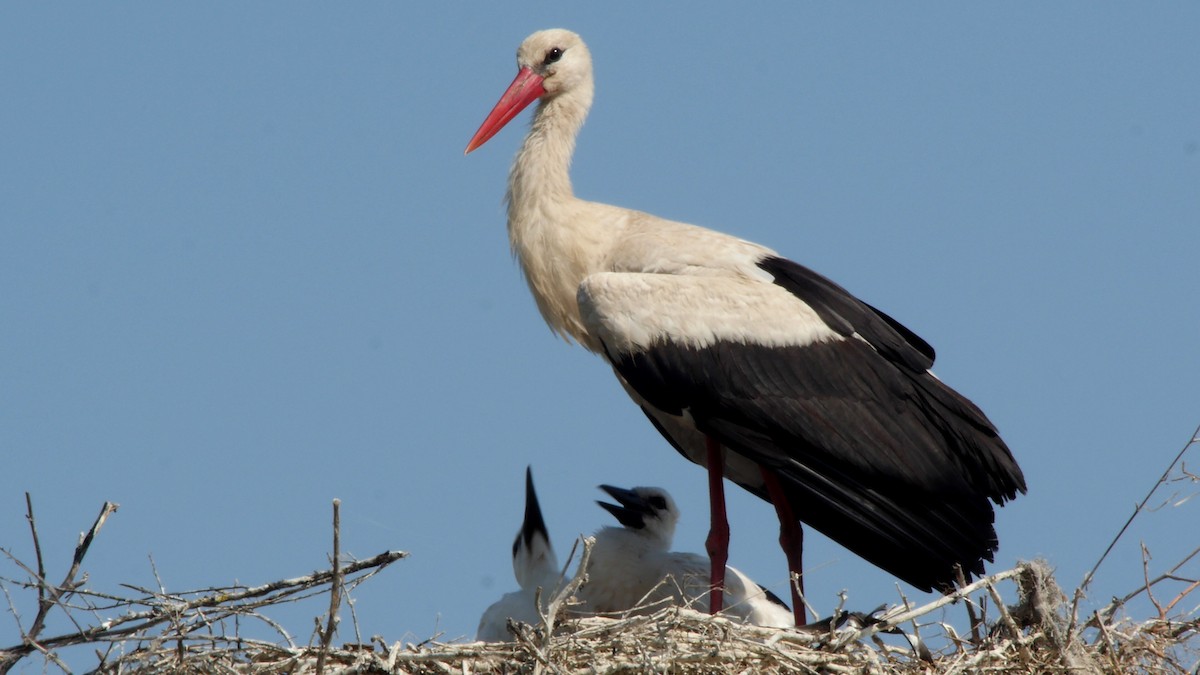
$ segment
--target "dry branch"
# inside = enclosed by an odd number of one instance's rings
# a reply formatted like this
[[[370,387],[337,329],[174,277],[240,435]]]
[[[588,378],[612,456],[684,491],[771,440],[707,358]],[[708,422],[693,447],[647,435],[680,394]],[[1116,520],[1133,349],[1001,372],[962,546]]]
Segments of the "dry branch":
[[[1111,541],[1094,565],[1085,575],[1075,596],[1074,609],[1077,609],[1079,602],[1097,571],[1139,514],[1148,509],[1147,505],[1154,494],[1161,486],[1171,481],[1171,474],[1177,465],[1182,467],[1183,475],[1191,479],[1194,475],[1189,473],[1183,463],[1183,457],[1193,445],[1200,444],[1200,424],[1193,431],[1189,439],[1178,452],[1159,478],[1142,499]]]
[[[316,667],[316,675],[322,675],[324,671],[324,664],[338,621],[337,615],[341,597],[342,573],[340,567],[340,500],[335,498],[332,503],[333,511],[333,531],[332,576],[330,592],[330,606],[326,628],[321,636],[321,650],[318,656]]]
[[[77,632],[46,639],[40,642],[43,646],[56,647],[110,640],[135,635],[182,615],[208,609],[224,610],[229,614],[250,614],[255,610],[291,599],[299,593],[331,583],[334,575],[333,570],[324,570],[300,577],[285,579],[236,591],[207,589],[125,601],[128,606],[149,606],[146,610],[128,612],[116,618]],[[365,572],[363,576],[350,583],[354,586],[394,562],[408,556],[404,551],[388,551],[347,566],[342,573],[347,576]],[[0,654],[28,653],[27,645],[16,645],[0,650]],[[201,624],[209,624],[212,620],[204,620]],[[201,593],[200,597],[186,598]]]
[[[81,535],[74,552],[72,562],[62,582],[56,586],[48,583],[30,493],[25,493],[28,520],[35,551],[37,569],[36,574],[8,552],[3,552],[24,570],[32,575],[38,590],[38,611],[29,629],[22,631],[22,644],[0,652],[0,675],[6,674],[23,655],[36,651],[43,653],[47,658],[66,671],[66,667],[51,650],[54,646],[53,640],[38,640],[52,607],[59,606],[66,607],[66,598],[77,591],[80,582],[76,581],[80,566],[96,536],[110,515],[116,512],[120,505],[109,502],[104,503],[99,514],[90,529]],[[66,615],[74,622],[69,610]]]

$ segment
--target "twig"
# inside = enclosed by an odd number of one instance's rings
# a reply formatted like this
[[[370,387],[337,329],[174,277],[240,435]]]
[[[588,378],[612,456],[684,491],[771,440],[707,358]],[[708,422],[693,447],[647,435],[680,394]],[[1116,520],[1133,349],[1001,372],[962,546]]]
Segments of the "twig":
[[[38,588],[38,611],[28,631],[22,631],[22,644],[0,653],[0,675],[8,672],[22,656],[36,650],[44,653],[53,662],[69,672],[61,661],[45,648],[46,641],[38,640],[50,609],[57,604],[62,605],[66,612],[66,606],[62,604],[63,597],[75,591],[78,585],[75,579],[83,559],[96,535],[109,516],[119,508],[117,504],[105,502],[97,518],[88,532],[82,535],[74,553],[72,564],[62,583],[56,587],[48,584],[32,507],[32,500],[29,493],[25,493],[28,519],[34,544],[38,570],[34,572],[8,554],[11,558],[34,577]],[[67,612],[68,617],[74,624],[74,618]]]
[[[1098,569],[1130,526],[1139,513],[1141,513],[1157,489],[1167,481],[1170,474],[1186,453],[1195,444],[1200,443],[1200,425],[1198,425],[1187,442],[1180,450],[1170,464],[1130,515],[1092,568],[1084,577],[1075,595],[1072,610],[1072,615],[1076,611],[1083,593],[1089,585]]]
[[[875,623],[856,631],[847,632],[836,644],[841,646],[892,628],[897,628],[904,623],[964,598],[968,598],[969,594],[974,592],[984,587],[988,584],[1016,577],[1021,574],[1024,568],[1023,564],[1016,568],[995,574],[979,579],[968,585],[960,587],[953,592],[925,605],[914,609],[901,611],[891,616],[884,615]]]
[[[964,603],[968,615],[971,634],[972,644],[976,646],[982,644],[982,639],[980,631],[981,621],[975,611],[973,603],[969,599]],[[961,566],[956,564],[955,570],[959,587],[965,587],[967,582]]]
[[[1149,564],[1151,557],[1148,548],[1143,542],[1141,546],[1144,587],[1146,590],[1147,597],[1158,613],[1159,619],[1164,618],[1164,611],[1162,607],[1154,596],[1149,577]]]
[[[1101,639],[1103,639],[1107,648],[1107,652],[1108,660],[1113,667],[1115,672],[1119,672],[1119,664],[1116,659],[1119,651],[1115,643],[1107,626],[1104,621],[1096,621],[1097,628]],[[1099,619],[1099,614],[1095,614],[1095,618]]]
[[[534,675],[540,675],[544,665],[550,665],[549,654],[557,617],[562,605],[568,601],[587,580],[587,572],[591,551],[596,539],[586,536],[582,541],[583,549],[575,576],[564,587],[555,590],[555,594],[543,614],[541,607],[541,588],[535,594],[535,605],[538,609],[542,621],[546,628],[540,648],[529,644],[539,660],[534,669]],[[560,584],[565,575],[565,571],[579,546],[581,540],[576,540],[560,575]],[[559,670],[551,666],[557,673]]]
[[[239,607],[225,608],[227,611],[245,613],[260,606],[274,603],[308,589],[330,583],[333,577],[331,569],[300,577],[281,580],[235,592],[219,591],[188,600],[175,596],[172,611],[182,613],[204,608],[218,608],[250,600],[257,600]],[[41,645],[52,648],[98,641],[121,639],[149,629],[172,619],[164,610],[162,603],[154,603],[148,610],[131,612],[89,628],[39,641]],[[396,561],[409,556],[405,551],[390,551],[350,564],[342,570],[342,578],[367,570],[374,574]],[[23,655],[32,651],[32,647],[23,643],[0,650],[0,665],[8,654]]]
[[[1028,648],[1022,640],[1022,634],[1006,607],[1003,599],[993,584],[989,582],[986,587],[1000,614],[1001,620],[1011,633],[1013,642],[1016,644],[1022,663],[1027,666],[1033,661],[1033,657]]]
[[[1178,602],[1182,600],[1192,592],[1198,588],[1200,588],[1200,580],[1194,580],[1189,585],[1167,604],[1165,608],[1166,612],[1170,612]]]
[[[71,672],[65,663],[53,652],[31,639],[29,643],[35,650],[39,652],[48,660],[52,662],[60,668],[63,672],[67,673]]]
[[[1164,581],[1173,580],[1194,584],[1197,580],[1176,576],[1177,571],[1200,553],[1200,546],[1191,552],[1171,569],[1155,578],[1148,583],[1127,594],[1123,598],[1116,599],[1096,613],[1096,617],[1102,617],[1106,621],[1120,608],[1136,597],[1147,591],[1152,587]],[[1094,625],[1095,619],[1089,621],[1088,625]]]
[[[920,635],[920,624],[914,619],[911,621],[912,625],[912,632],[911,634],[898,628],[890,629],[886,632],[897,632],[903,635],[919,658],[928,661],[932,661],[932,655],[929,649]],[[907,609],[911,609],[911,603],[897,584],[897,588],[902,601],[902,605]],[[972,607],[970,598],[966,599],[967,607]],[[881,642],[876,635],[871,638],[877,642]],[[965,584],[965,579],[960,579],[960,585]],[[960,575],[961,577],[961,568],[959,568]]]
[[[46,578],[44,563],[32,505],[31,496],[29,492],[25,492],[25,499],[27,507],[27,518],[31,532],[35,553],[37,568],[37,579],[42,580]],[[46,588],[44,583],[38,583],[38,601],[39,613],[48,603],[46,597]],[[32,639],[36,639],[36,633],[31,632],[28,636]]]
[[[28,632],[24,637],[26,641],[35,642],[43,627],[50,608],[59,602],[63,595],[74,591],[76,587],[75,577],[83,560],[95,537],[110,515],[118,509],[119,505],[106,501],[103,505],[100,513],[90,529],[81,538],[75,549],[72,563],[64,579],[57,587],[49,586],[45,579],[39,547],[34,547],[39,550],[38,557],[39,574],[38,578],[39,588],[39,610]],[[33,525],[32,509],[30,505],[29,515],[31,526],[36,538],[36,530]]]
[[[321,649],[317,654],[316,669],[317,675],[323,675],[325,662],[335,629],[338,623],[338,610],[340,602],[341,573],[340,564],[340,499],[335,498],[332,503],[333,509],[333,543],[332,566],[332,580],[330,594],[330,607],[326,627],[321,639]]]

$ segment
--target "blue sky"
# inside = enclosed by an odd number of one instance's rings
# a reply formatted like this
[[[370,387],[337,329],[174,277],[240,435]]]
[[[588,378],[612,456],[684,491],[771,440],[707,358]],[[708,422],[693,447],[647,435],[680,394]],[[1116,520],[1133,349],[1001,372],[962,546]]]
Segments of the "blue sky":
[[[912,328],[938,348],[937,374],[978,403],[999,426],[1026,472],[1031,493],[998,512],[998,570],[1035,555],[1048,558],[1072,589],[1200,421],[1200,274],[1200,40],[1200,5],[1067,3],[872,5],[786,3],[772,9],[604,7],[557,3],[469,6],[409,3],[307,4],[230,3],[10,4],[0,10],[0,233],[0,545],[30,561],[23,492],[32,492],[48,565],[58,577],[104,499],[121,504],[84,564],[96,589],[153,584],[150,556],[169,591],[301,575],[326,564],[330,500],[343,499],[343,549],[362,558],[393,548],[413,554],[355,593],[362,631],[392,640],[471,636],[482,609],[514,585],[507,555],[521,516],[523,468],[532,463],[554,542],[564,555],[573,537],[607,523],[596,484],[657,485],[670,489],[683,511],[676,548],[701,552],[707,527],[704,472],[679,458],[644,420],[597,357],[553,337],[539,317],[508,251],[501,197],[529,112],[468,158],[461,150],[515,73],[514,49],[531,31],[565,26],[584,36],[596,62],[597,102],[579,140],[573,176],[578,195],[724,230],[765,244],[827,275]],[[1144,541],[1159,572],[1200,544],[1195,501],[1141,517],[1094,582],[1096,604],[1138,586]],[[855,609],[897,600],[896,581],[810,531],[806,553],[810,601],[827,612],[845,588]],[[732,563],[781,593],[787,577],[771,506],[731,490]],[[276,616],[301,637],[324,607],[321,601]],[[0,643],[17,642],[16,626],[5,612]],[[35,613],[28,592],[15,594],[25,622]]]

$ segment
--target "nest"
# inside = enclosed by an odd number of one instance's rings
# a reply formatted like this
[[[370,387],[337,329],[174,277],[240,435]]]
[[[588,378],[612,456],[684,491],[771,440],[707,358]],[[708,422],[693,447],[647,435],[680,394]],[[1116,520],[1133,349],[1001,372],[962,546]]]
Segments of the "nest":
[[[180,643],[178,636],[164,635],[141,648],[101,666],[99,672],[309,673],[329,672],[438,674],[503,673],[856,673],[885,675],[907,673],[1193,673],[1200,656],[1200,618],[1160,618],[1139,622],[1123,619],[1104,620],[1098,611],[1089,622],[1073,626],[1068,616],[1069,605],[1043,562],[1033,562],[979,581],[954,594],[919,608],[899,608],[841,623],[833,620],[816,629],[783,631],[744,625],[675,606],[649,614],[611,618],[570,616],[569,605],[561,622],[550,612],[539,626],[510,622],[515,643],[387,644],[384,640],[325,649],[318,646],[298,648],[216,639]],[[970,607],[968,634],[960,636],[940,614],[953,605]],[[1000,583],[1014,584],[1017,602],[1010,607],[998,602]],[[944,644],[936,650],[929,646],[940,639]]]
[[[254,587],[223,588],[177,594],[141,589],[134,599],[88,592],[75,578],[88,546],[116,505],[106,503],[96,523],[80,542],[64,582],[47,584],[30,504],[28,513],[37,552],[36,569],[8,556],[29,575],[28,581],[6,581],[38,593],[38,613],[18,644],[0,650],[0,675],[29,656],[71,672],[56,651],[69,646],[92,645],[98,660],[96,673],[382,673],[441,674],[504,673],[866,673],[1164,673],[1194,675],[1200,671],[1200,606],[1182,611],[1181,604],[1200,584],[1179,571],[1200,553],[1199,549],[1134,592],[1087,617],[1079,617],[1079,590],[1070,600],[1061,592],[1047,563],[1035,561],[980,579],[926,605],[912,608],[907,601],[869,614],[836,612],[833,617],[803,629],[778,630],[746,625],[681,607],[648,608],[613,617],[582,616],[573,612],[574,593],[587,578],[581,571],[555,591],[537,626],[509,621],[512,643],[389,643],[382,637],[338,647],[333,644],[342,596],[408,554],[392,550],[365,560],[341,564],[338,552],[338,505],[335,501],[333,568]],[[320,594],[329,596],[330,610],[308,645],[299,645],[265,613],[273,606]],[[66,635],[42,637],[46,614],[57,609],[70,615],[78,629]],[[248,637],[240,631],[253,621],[263,622],[284,638],[280,644]],[[1126,603],[1141,595],[1154,606],[1155,617],[1139,621],[1126,617]],[[116,616],[87,627],[75,619],[81,613]],[[578,570],[586,570],[591,543],[585,541]],[[1168,585],[1175,587],[1170,601],[1155,597]]]

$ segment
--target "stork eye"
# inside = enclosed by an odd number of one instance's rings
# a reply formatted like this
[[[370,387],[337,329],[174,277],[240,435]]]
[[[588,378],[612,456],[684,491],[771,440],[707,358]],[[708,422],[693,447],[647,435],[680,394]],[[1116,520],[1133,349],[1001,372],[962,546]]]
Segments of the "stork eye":
[[[655,510],[662,511],[666,511],[666,502],[664,498],[660,496],[655,496],[648,499],[649,503]]]
[[[547,52],[542,65],[548,65],[556,62],[561,59],[564,51],[560,48],[556,47],[551,49]]]

